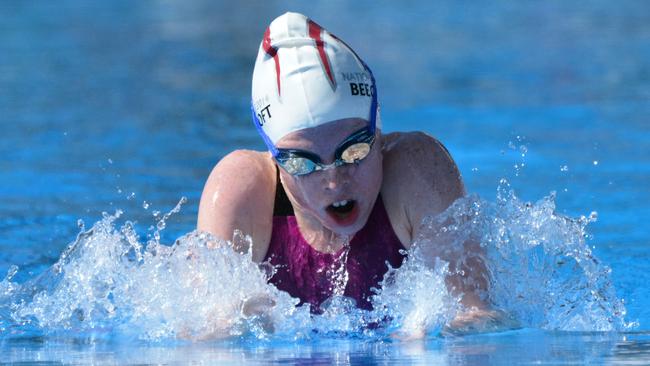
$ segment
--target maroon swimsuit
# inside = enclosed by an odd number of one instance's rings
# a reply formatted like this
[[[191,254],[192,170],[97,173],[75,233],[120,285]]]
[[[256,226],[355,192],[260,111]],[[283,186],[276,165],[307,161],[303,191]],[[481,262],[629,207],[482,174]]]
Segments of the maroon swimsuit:
[[[342,274],[336,270],[341,268],[341,259],[345,257],[344,248],[338,253],[330,254],[316,251],[306,242],[299,230],[293,209],[278,178],[276,192],[271,241],[265,258],[277,269],[270,282],[278,288],[301,300],[300,304],[307,303],[311,304],[312,312],[319,313],[322,302],[333,295],[336,283],[344,283]],[[374,293],[370,290],[377,287],[388,269],[387,262],[394,268],[401,266],[404,256],[400,252],[404,247],[394,232],[380,196],[379,195],[365,226],[351,239],[346,268],[348,276],[347,283],[342,294],[355,300],[359,308],[371,310],[370,298]]]

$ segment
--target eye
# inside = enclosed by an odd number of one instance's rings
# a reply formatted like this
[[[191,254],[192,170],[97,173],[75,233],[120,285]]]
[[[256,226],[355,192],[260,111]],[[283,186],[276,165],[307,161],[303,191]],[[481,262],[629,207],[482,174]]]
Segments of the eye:
[[[366,143],[356,143],[351,145],[344,150],[341,155],[342,160],[347,163],[353,163],[361,160],[365,158],[369,154],[370,150],[370,144]]]
[[[302,157],[293,157],[288,159],[287,159],[282,163],[282,167],[290,174],[295,175],[302,175],[310,173],[314,170],[315,164],[310,160],[306,158]]]

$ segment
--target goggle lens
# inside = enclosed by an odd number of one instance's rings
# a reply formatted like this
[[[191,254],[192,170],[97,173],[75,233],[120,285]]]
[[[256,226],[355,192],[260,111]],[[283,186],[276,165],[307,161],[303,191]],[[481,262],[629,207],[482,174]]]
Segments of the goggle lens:
[[[367,127],[354,133],[342,143],[340,148],[335,152],[336,160],[331,164],[321,164],[318,156],[308,152],[297,150],[279,149],[279,154],[275,158],[279,165],[290,174],[296,176],[306,175],[318,170],[322,170],[347,164],[353,164],[358,163],[369,155],[374,139],[374,135]]]
[[[303,157],[291,157],[285,160],[279,161],[279,163],[289,174],[294,175],[305,175],[310,173],[316,170],[316,164],[311,160],[307,158]]]
[[[341,160],[348,164],[356,163],[367,157],[370,151],[371,145],[365,142],[363,143],[356,143],[346,148],[341,154]]]

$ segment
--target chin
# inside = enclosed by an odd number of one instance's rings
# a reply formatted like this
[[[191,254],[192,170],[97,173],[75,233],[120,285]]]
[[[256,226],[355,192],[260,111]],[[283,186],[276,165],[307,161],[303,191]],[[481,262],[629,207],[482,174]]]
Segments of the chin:
[[[362,224],[354,224],[356,225],[346,226],[347,227],[336,226],[329,228],[331,231],[339,235],[344,236],[352,236],[354,235],[362,229],[364,225]]]

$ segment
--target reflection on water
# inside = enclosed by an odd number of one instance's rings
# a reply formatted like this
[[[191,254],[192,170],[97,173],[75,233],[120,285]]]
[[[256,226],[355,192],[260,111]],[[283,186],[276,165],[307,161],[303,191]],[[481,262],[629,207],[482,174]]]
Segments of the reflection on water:
[[[385,341],[362,342],[351,340],[328,340],[290,345],[267,342],[245,343],[240,342],[230,343],[178,344],[174,347],[145,345],[100,343],[92,345],[50,342],[39,345],[32,341],[12,341],[3,345],[3,362],[16,363],[37,360],[42,363],[87,364],[166,364],[187,363],[236,365],[248,363],[316,365],[331,364],[412,364],[500,365],[523,364],[599,364],[608,363],[647,364],[650,360],[650,341],[648,334],[632,333],[615,335],[600,333],[547,333],[530,330],[523,330],[496,335],[484,335],[456,338],[436,338],[405,343]]]
[[[622,334],[622,339],[616,342],[611,354],[608,356],[608,360],[615,362],[616,361],[630,365],[641,365],[650,363],[650,333],[646,332],[629,332],[631,333]]]

